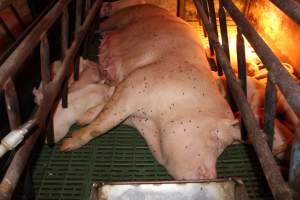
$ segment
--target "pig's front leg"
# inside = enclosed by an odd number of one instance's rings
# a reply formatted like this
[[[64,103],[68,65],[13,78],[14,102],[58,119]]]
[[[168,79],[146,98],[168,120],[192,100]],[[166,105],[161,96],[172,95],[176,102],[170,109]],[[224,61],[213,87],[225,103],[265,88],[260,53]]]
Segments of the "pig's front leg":
[[[161,135],[160,131],[154,121],[148,118],[140,117],[136,116],[132,116],[127,120],[123,123],[125,124],[133,127],[137,129],[139,132],[144,138],[152,154],[158,162],[162,165],[164,165],[164,159],[162,155],[160,143],[161,143]]]

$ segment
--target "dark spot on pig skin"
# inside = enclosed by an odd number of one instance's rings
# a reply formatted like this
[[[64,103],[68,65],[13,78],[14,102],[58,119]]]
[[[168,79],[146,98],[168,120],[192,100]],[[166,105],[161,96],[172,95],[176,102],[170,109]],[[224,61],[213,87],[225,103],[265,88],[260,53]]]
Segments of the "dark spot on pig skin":
[[[144,78],[144,81],[147,80],[145,76]]]
[[[183,91],[182,95],[186,94],[184,93]]]
[[[188,146],[185,146],[185,149],[188,149]]]
[[[186,129],[184,129],[184,132],[186,132]]]
[[[191,120],[189,120],[189,123],[191,123]]]
[[[198,155],[200,158],[200,153]]]
[[[202,93],[202,96],[205,96],[205,93]]]
[[[175,131],[173,129],[172,133],[175,134]]]
[[[195,128],[199,129],[201,127],[198,126]]]

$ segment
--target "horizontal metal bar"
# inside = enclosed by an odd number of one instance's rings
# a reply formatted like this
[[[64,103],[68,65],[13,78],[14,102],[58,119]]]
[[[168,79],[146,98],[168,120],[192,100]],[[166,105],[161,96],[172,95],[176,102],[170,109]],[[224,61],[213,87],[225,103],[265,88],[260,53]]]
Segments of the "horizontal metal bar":
[[[269,148],[265,138],[265,133],[261,130],[257,121],[256,120],[248,102],[240,85],[237,81],[234,73],[231,67],[230,68],[230,63],[218,40],[218,38],[214,31],[213,27],[211,26],[199,1],[193,0],[196,5],[199,16],[200,15],[204,25],[215,49],[221,65],[225,74],[228,85],[230,88],[235,101],[241,113],[242,119],[243,119],[248,132],[253,140],[253,145],[258,157],[267,180],[269,184],[271,190],[273,194],[276,199],[288,200],[292,200],[292,196],[290,188],[287,185],[284,180]]]
[[[61,0],[56,3],[56,4],[41,20],[24,39],[15,50],[6,60],[2,65],[0,69],[0,89],[3,89],[3,87],[8,78],[14,75],[18,70],[24,62],[29,55],[31,54],[34,49],[40,42],[39,38],[41,38],[42,34],[50,28],[56,20],[61,14],[64,8],[69,4],[71,0]]]
[[[299,1],[297,2],[294,0],[269,0],[274,4],[287,15],[298,24],[300,25],[300,6]]]
[[[267,68],[270,74],[271,81],[278,85],[280,89],[286,98],[287,101],[293,109],[298,117],[300,118],[300,87],[292,78],[286,69],[284,68],[279,60],[268,46],[251,25],[249,22],[232,2],[231,0],[224,0],[223,4],[227,11],[238,26],[242,32],[256,52],[258,56]]]

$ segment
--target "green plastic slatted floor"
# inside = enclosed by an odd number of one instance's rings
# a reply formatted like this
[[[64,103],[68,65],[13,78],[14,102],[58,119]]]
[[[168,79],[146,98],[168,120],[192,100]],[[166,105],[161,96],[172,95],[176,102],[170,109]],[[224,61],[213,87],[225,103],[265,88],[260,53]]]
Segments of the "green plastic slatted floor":
[[[163,167],[158,164],[153,158],[146,145],[144,140],[135,129],[123,125],[114,129],[107,134],[94,140],[80,149],[69,153],[59,153],[57,146],[50,148],[45,145],[37,156],[37,159],[33,166],[33,176],[36,199],[42,200],[61,199],[75,200],[88,199],[91,184],[96,181],[111,181],[134,180],[167,180],[171,179],[167,174]],[[226,149],[226,150],[219,159],[218,164],[218,173],[219,177],[241,177],[246,184],[248,193],[251,199],[272,199],[258,162],[252,147],[245,145],[235,145]]]

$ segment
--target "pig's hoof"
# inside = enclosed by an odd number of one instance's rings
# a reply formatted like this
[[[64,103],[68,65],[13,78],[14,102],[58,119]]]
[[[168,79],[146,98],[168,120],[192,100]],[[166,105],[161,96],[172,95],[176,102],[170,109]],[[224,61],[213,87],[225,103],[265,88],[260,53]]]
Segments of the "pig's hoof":
[[[82,146],[83,146],[81,139],[80,139],[76,137],[71,137],[73,138],[68,138],[64,140],[62,145],[60,147],[60,151],[65,152],[71,151],[79,148]]]

